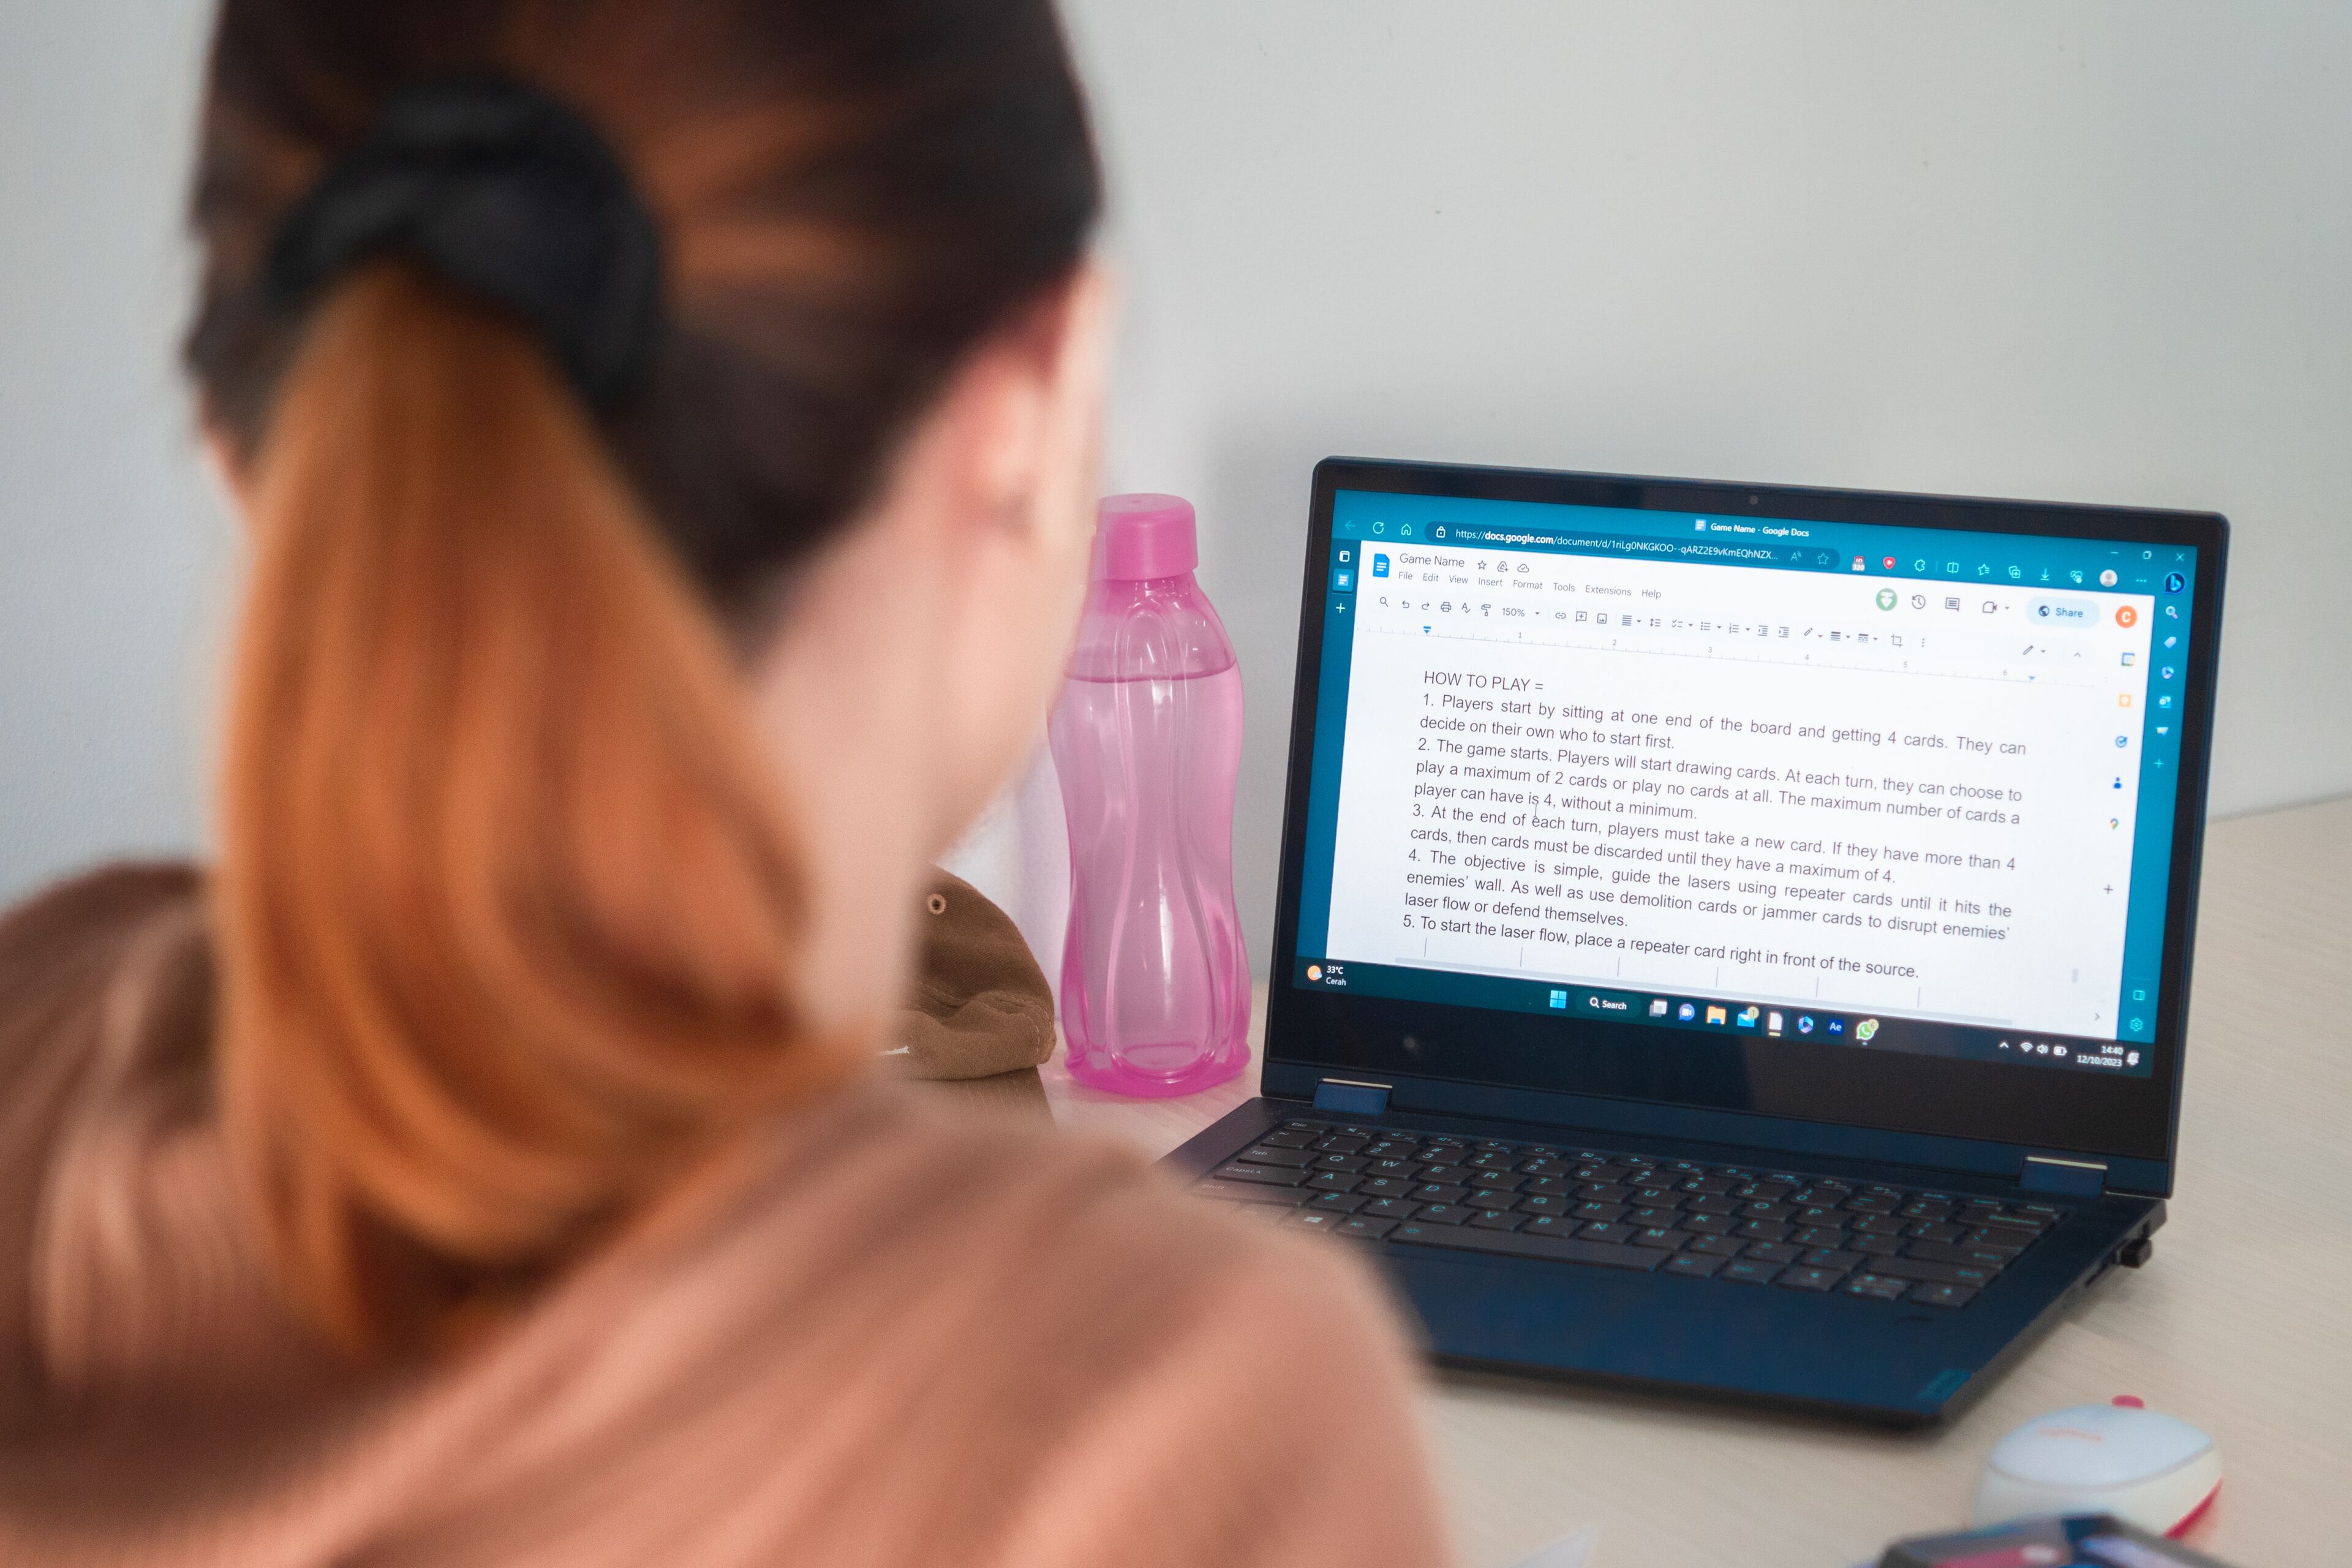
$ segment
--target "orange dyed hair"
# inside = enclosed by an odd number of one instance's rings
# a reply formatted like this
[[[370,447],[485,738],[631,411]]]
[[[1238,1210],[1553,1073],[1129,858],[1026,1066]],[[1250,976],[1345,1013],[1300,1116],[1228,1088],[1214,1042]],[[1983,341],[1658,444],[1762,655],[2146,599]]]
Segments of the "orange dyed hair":
[[[862,1043],[808,1039],[794,1005],[806,908],[787,821],[748,718],[736,660],[764,641],[782,583],[876,489],[896,444],[970,349],[1076,267],[1101,195],[1089,131],[1049,0],[222,0],[194,205],[206,270],[187,358],[251,500],[254,553],[222,766],[215,1084],[229,1154],[287,1295],[338,1341],[363,1353],[428,1347],[463,1308],[524,1290],[560,1268],[698,1154],[854,1068]],[[265,260],[286,216],[399,89],[423,79],[485,71],[537,85],[597,125],[663,233],[666,331],[635,391],[593,416],[525,326],[390,253],[296,307],[270,289]]]
[[[236,658],[217,892],[224,999],[217,1073],[224,1121],[279,1260],[326,1327],[361,1346],[412,1333],[475,1280],[543,1269],[713,1138],[844,1071],[850,1058],[796,1038],[793,957],[804,919],[783,820],[717,629],[658,547],[577,404],[520,328],[392,264],[347,283],[325,307],[289,377],[255,482],[253,585]]]

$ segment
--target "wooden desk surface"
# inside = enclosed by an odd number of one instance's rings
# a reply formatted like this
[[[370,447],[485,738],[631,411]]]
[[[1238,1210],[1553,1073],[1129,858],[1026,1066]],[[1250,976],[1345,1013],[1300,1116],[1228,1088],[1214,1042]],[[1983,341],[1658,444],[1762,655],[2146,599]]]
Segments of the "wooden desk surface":
[[[2176,1197],[2147,1268],[2116,1271],[1948,1430],[1914,1436],[1498,1378],[1439,1376],[1426,1410],[1465,1568],[1503,1568],[1577,1528],[1599,1526],[1598,1568],[1686,1564],[1838,1568],[1872,1560],[1889,1539],[1962,1524],[1977,1470],[1991,1442],[2012,1426],[2051,1409],[2131,1392],[2214,1433],[2224,1455],[2225,1487],[2190,1542],[2242,1568],[2347,1562],[2352,1485],[2352,800],[2216,824],[2209,832]],[[1073,1084],[1056,1058],[1043,1070],[1048,1098],[1061,1124],[1114,1133],[1163,1153],[1255,1091],[1255,1075],[1183,1101],[1123,1101]]]

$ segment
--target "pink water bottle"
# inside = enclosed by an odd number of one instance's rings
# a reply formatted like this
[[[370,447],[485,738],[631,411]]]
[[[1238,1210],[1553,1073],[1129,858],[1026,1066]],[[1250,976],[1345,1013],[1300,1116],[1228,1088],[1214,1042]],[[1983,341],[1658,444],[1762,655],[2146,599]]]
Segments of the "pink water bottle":
[[[1071,1076],[1091,1086],[1133,1096],[1181,1096],[1233,1078],[1246,1064],[1249,976],[1233,889],[1231,829],[1244,725],[1244,698],[1235,655],[1220,620],[1193,578],[1198,552],[1193,507],[1174,496],[1134,495],[1107,499],[1099,510],[1088,594],[1065,689],[1051,717],[1050,738],[1066,806],[1072,863],[1071,909],[1064,952],[1060,1005]]]

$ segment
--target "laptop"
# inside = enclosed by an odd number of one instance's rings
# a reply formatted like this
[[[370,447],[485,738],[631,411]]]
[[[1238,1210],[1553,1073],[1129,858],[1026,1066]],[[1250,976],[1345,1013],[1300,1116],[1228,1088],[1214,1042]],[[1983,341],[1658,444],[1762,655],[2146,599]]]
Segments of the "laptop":
[[[1971,1399],[2112,1267],[2147,1262],[2171,1190],[2228,524],[2219,515],[1333,458],[1315,477],[1262,1091],[1170,1156],[1212,1196],[1364,1248],[1399,1289],[1441,1363],[1768,1403],[1903,1426],[1933,1422]]]

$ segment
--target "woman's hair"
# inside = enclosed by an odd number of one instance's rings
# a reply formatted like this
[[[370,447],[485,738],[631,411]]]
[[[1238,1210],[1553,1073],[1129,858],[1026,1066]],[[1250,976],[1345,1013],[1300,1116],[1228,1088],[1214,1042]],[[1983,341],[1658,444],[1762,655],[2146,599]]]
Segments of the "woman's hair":
[[[460,1307],[530,1287],[715,1142],[850,1070],[857,1045],[809,1039],[795,1005],[797,955],[809,922],[788,821],[746,713],[737,666],[765,635],[783,580],[873,495],[897,445],[978,342],[1073,272],[1099,204],[1099,172],[1051,0],[224,0],[215,40],[194,210],[206,269],[186,357],[251,501],[255,565],[236,654],[221,792],[217,1089],[229,1153],[289,1298],[347,1347],[377,1352],[426,1346]],[[660,236],[662,331],[627,394],[593,408],[530,325],[393,249],[292,305],[269,269],[287,219],[404,89],[494,73],[562,102],[602,132]]]

